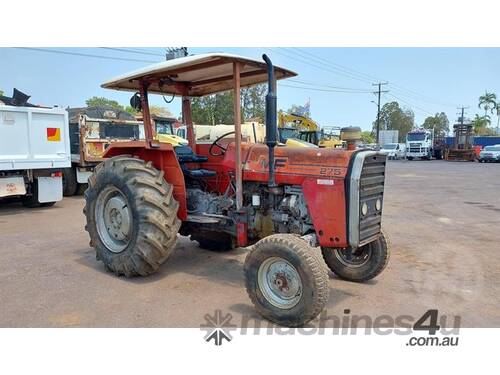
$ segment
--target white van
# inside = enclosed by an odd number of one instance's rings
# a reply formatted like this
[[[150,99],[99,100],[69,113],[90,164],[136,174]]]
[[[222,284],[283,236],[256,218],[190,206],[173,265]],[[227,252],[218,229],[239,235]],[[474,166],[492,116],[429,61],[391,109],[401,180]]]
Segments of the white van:
[[[380,151],[386,154],[389,160],[390,159],[404,159],[406,155],[406,145],[403,143],[389,143],[382,146],[380,150]]]

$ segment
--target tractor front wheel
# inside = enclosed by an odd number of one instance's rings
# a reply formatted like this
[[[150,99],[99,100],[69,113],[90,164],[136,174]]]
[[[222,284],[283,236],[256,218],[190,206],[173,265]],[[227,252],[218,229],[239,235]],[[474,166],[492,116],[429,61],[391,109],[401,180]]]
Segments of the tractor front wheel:
[[[315,318],[324,308],[328,300],[329,289],[327,272],[316,250],[303,240],[293,235],[287,234],[277,234],[266,237],[255,244],[253,249],[246,257],[244,269],[246,289],[251,300],[260,314],[265,318],[280,325],[293,327],[301,326]]]
[[[322,248],[323,257],[330,270],[338,276],[343,279],[356,282],[361,282],[369,280],[377,276],[384,270],[388,263],[390,255],[386,239],[382,233],[378,239],[353,251],[349,248],[344,249],[328,248]]]
[[[90,236],[90,245],[96,249],[96,258],[103,261],[107,269],[118,275],[129,277],[138,275],[146,276],[156,272],[162,263],[169,257],[175,246],[178,231],[181,223],[177,216],[179,204],[173,197],[173,187],[164,180],[163,173],[141,159],[123,156],[118,156],[106,160],[97,167],[89,179],[89,185],[84,195],[86,203],[84,210],[87,223],[85,227]]]

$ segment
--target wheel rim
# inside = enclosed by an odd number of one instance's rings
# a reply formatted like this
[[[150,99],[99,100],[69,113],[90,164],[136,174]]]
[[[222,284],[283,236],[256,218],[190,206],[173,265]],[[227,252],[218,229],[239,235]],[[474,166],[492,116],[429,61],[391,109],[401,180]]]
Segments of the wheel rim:
[[[272,257],[265,260],[260,266],[258,272],[258,285],[260,290],[268,302],[274,306],[283,309],[289,309],[295,306],[301,299],[303,290],[301,278],[297,270],[291,263],[284,259],[279,257]]]
[[[372,255],[371,243],[360,248],[354,252],[351,251],[351,249],[335,249],[334,253],[337,259],[344,265],[351,268],[356,268],[361,267],[367,263],[370,259]]]
[[[109,186],[100,193],[97,199],[95,213],[95,219],[99,236],[101,240],[108,250],[115,253],[120,253],[127,247],[130,241],[130,235],[132,227],[132,215],[126,197],[120,190],[113,186]]]

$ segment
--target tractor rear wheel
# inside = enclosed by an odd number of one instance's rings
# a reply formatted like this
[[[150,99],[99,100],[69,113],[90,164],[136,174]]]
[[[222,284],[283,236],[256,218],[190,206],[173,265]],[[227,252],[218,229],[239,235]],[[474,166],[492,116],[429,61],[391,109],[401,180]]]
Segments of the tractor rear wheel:
[[[118,156],[106,160],[97,167],[89,179],[89,185],[84,194],[86,202],[84,212],[87,222],[85,229],[90,233],[90,245],[96,249],[96,258],[103,261],[107,269],[118,275],[129,277],[138,275],[146,276],[154,273],[169,256],[175,247],[177,235],[181,223],[177,216],[179,204],[173,197],[173,186],[164,180],[163,173],[141,159],[124,156]]]
[[[378,239],[366,245],[361,247],[354,252],[350,249],[322,248],[323,257],[330,270],[338,276],[343,279],[356,282],[361,282],[369,280],[377,276],[384,270],[388,263],[390,254],[384,234],[382,233]]]
[[[299,237],[289,234],[277,234],[266,237],[255,244],[253,250],[247,255],[244,266],[245,281],[247,293],[259,313],[265,318],[280,325],[292,327],[301,326],[315,318],[324,308],[328,300],[329,289],[327,272],[316,250]]]

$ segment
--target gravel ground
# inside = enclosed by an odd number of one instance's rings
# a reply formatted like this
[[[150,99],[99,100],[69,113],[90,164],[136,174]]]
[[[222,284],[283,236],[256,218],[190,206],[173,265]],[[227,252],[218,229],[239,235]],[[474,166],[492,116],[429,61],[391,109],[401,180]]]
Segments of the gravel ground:
[[[233,322],[241,324],[242,319],[258,319],[244,289],[242,266],[245,255],[244,248],[223,254],[212,253],[201,249],[187,238],[181,237],[173,255],[153,277],[132,279],[118,278],[106,272],[102,263],[96,261],[84,226],[83,197],[66,198],[51,208],[27,209],[16,203],[0,203],[0,327],[199,327],[207,313],[212,314],[217,309],[233,314]],[[373,319],[380,315],[420,317],[426,310],[436,308],[447,320],[445,325],[450,325],[452,317],[460,315],[462,327],[500,327],[500,165],[436,161],[390,161],[388,171],[383,227],[389,238],[392,252],[388,268],[377,278],[364,284],[343,281],[330,274],[331,292],[326,314],[343,317],[345,309],[349,309],[351,315],[368,315]]]

